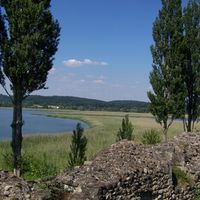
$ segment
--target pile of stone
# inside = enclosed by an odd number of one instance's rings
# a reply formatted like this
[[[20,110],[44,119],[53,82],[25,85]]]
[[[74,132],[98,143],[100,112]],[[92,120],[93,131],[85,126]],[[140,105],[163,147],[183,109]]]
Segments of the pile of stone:
[[[141,196],[145,196],[159,197],[156,199],[175,199],[173,188],[172,180],[170,176],[170,165],[172,157],[167,153],[163,152],[163,155],[159,151],[155,151],[153,147],[135,144],[127,141],[122,141],[122,142],[112,145],[112,147],[100,153],[92,162],[86,163],[86,165],[71,172],[67,172],[63,176],[57,177],[56,182],[59,182],[61,189],[63,186],[63,192],[68,193],[68,199],[128,199],[140,199]]]
[[[88,161],[81,167],[76,167],[74,170],[68,171],[52,180],[41,182],[48,190],[40,188],[41,183],[31,182],[27,182],[6,172],[0,171],[0,200],[43,200],[47,199],[58,200],[141,200],[192,200],[194,195],[194,190],[200,186],[200,134],[188,133],[180,136],[167,143],[154,146],[136,144],[132,142],[124,140],[113,145],[109,148],[99,153],[92,161]],[[173,166],[178,167],[190,177],[192,181],[178,186],[172,169]]]
[[[200,134],[190,133],[186,133],[182,135],[180,136],[182,137],[175,137],[173,141],[176,152],[179,152],[179,156],[176,157],[176,161],[178,165],[179,164],[184,167],[187,172],[198,177],[200,174]]]
[[[43,189],[41,189],[38,187],[36,182],[29,182],[25,181],[22,179],[17,177],[10,173],[4,171],[0,171],[0,200],[46,200],[51,199],[49,192]]]
[[[56,178],[55,181],[58,186],[62,191],[66,199],[80,200],[83,199],[89,199],[126,200],[141,200],[145,199],[164,200],[189,200],[193,198],[195,188],[199,183],[199,178],[200,138],[200,134],[184,134],[167,143],[155,146],[149,146],[141,145],[128,141],[123,141],[113,145],[108,149],[98,154],[94,160],[85,164],[85,165],[72,171],[68,171],[63,175]],[[191,176],[194,182],[186,184],[181,188],[176,186],[172,172],[173,165],[179,167]]]

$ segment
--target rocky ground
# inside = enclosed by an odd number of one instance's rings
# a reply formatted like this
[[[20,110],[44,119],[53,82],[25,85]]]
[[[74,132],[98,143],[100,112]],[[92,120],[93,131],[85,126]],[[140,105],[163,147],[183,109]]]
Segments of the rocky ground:
[[[121,200],[140,200],[144,199],[165,200],[192,200],[194,192],[200,181],[200,134],[191,133],[189,134],[184,134],[167,143],[155,146],[141,145],[128,141],[122,141],[113,145],[109,148],[99,153],[92,161],[87,161],[81,168],[77,167],[71,171],[67,171],[61,175],[51,180],[40,182],[27,182],[6,172],[0,171],[0,200],[34,200],[60,199],[67,200],[90,200],[94,199]],[[191,183],[186,184],[182,187],[176,187],[172,171],[173,165],[186,172],[192,179]]]
[[[36,182],[30,182],[24,181],[24,180],[15,176],[10,173],[4,171],[0,171],[0,200],[47,200],[51,199],[50,194],[47,190],[42,189],[38,186]]]

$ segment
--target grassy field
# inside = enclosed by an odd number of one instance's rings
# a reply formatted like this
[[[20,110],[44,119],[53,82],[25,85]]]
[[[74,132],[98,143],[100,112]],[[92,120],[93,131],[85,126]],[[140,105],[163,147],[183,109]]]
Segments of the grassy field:
[[[116,142],[116,135],[118,130],[121,125],[122,118],[128,113],[116,112],[79,111],[69,110],[48,110],[49,116],[61,117],[63,118],[78,119],[83,121],[89,124],[91,127],[85,130],[85,134],[88,138],[87,155],[88,160],[92,158],[98,152]],[[67,167],[68,154],[70,146],[71,140],[71,133],[64,134],[59,134],[52,136],[39,136],[25,137],[23,140],[23,154],[31,158],[26,159],[36,160],[37,163],[43,163],[44,167],[44,171],[48,168],[53,166],[56,173],[62,172]],[[135,113],[129,113],[129,118],[134,126],[134,134],[136,142],[140,142],[141,135],[145,130],[153,128],[160,129],[160,125],[156,123],[154,119],[151,114]],[[0,142],[0,168],[5,170],[9,170],[9,164],[5,162],[5,159],[8,163],[8,152],[11,152],[10,146],[9,142]],[[182,123],[181,121],[174,122],[169,131],[169,136],[170,138],[183,132]],[[33,177],[31,174],[25,174],[25,178],[39,178],[41,175],[40,174]]]

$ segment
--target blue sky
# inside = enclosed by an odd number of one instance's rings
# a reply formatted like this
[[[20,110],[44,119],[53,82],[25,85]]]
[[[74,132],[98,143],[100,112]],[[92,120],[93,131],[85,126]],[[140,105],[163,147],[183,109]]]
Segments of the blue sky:
[[[74,96],[92,98],[104,100],[139,100],[148,101],[146,93],[150,89],[149,78],[149,73],[151,69],[152,60],[149,48],[153,43],[152,36],[152,24],[158,14],[158,10],[162,7],[160,0],[66,0],[52,0],[52,5],[51,9],[54,16],[59,22],[61,27],[61,34],[59,47],[55,57],[54,66],[48,77],[47,85],[49,89],[35,92],[33,94],[50,95]]]

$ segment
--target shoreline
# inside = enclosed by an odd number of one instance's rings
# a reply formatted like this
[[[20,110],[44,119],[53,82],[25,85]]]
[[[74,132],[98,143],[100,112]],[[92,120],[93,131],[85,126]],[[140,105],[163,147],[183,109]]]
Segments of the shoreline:
[[[84,129],[89,129],[92,127],[92,123],[90,121],[82,119],[82,118],[66,116],[59,116],[58,114],[54,114],[55,111],[57,111],[57,110],[53,110],[49,112],[49,109],[35,109],[25,108],[26,111],[31,111],[40,112],[42,113],[29,113],[29,114],[37,117],[38,116],[39,116],[53,119],[48,123],[52,123],[51,121],[54,119],[59,119],[69,121],[74,121],[75,124],[80,123],[81,123]],[[23,132],[22,130],[22,134],[23,138],[35,137],[44,136],[48,136],[46,137],[53,136],[59,136],[67,134],[72,134],[74,129],[75,129],[76,125],[73,127],[69,125],[67,126],[66,124],[66,127],[70,127],[71,130],[55,130],[54,132],[48,131],[42,131],[42,129],[40,133],[40,131],[32,132],[25,131]],[[9,142],[12,140],[12,136],[11,132],[13,131],[10,131],[9,136],[4,138],[5,137],[1,138],[0,142]],[[10,107],[0,107],[0,110],[7,110],[11,111],[12,108]],[[26,117],[25,119],[25,124],[26,122]],[[57,125],[58,127],[59,125],[59,124]],[[61,126],[64,127],[64,126],[65,125]],[[54,126],[56,127],[56,125]],[[47,125],[48,127],[48,124]]]

